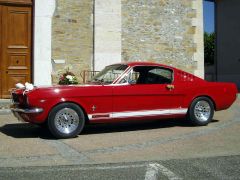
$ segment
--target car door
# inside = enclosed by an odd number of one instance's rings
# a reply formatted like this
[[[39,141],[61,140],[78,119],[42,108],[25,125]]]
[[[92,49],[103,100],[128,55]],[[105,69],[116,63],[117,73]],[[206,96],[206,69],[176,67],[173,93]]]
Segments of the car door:
[[[174,72],[172,69],[156,66],[138,66],[134,67],[128,77],[130,83],[121,84],[121,83],[113,87],[113,112],[112,117],[117,119],[122,118],[131,118],[135,119],[145,117],[143,118],[162,117],[171,116],[177,114],[181,114],[183,110],[179,106],[179,102],[178,96],[175,96],[174,91]]]

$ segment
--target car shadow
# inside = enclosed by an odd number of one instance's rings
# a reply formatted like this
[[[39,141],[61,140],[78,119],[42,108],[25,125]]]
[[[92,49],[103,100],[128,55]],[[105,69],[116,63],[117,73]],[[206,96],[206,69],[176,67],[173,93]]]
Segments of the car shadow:
[[[136,121],[130,122],[114,123],[102,124],[86,125],[82,133],[80,134],[85,135],[95,134],[112,133],[123,132],[134,131],[145,130],[154,129],[158,129],[176,127],[194,127],[184,119],[168,119],[166,120],[145,121],[137,122]],[[0,132],[8,136],[10,136],[16,138],[30,138],[51,139],[55,139],[51,134],[48,129],[49,128],[40,127],[40,126],[27,123],[16,123],[14,124],[7,124],[1,127],[0,128]],[[214,119],[211,123],[215,123],[219,121]]]
[[[40,126],[28,123],[16,123],[14,124],[7,124],[1,127],[0,128],[0,132],[8,136],[10,136],[16,138],[33,138],[50,139],[54,139],[54,138],[51,134],[47,128],[40,127]]]
[[[159,129],[175,127],[197,127],[193,125],[186,121],[186,119],[163,119],[165,120],[160,120],[142,121],[138,121],[124,122],[118,123],[98,124],[94,124],[86,126],[81,134],[83,135],[94,134],[111,133],[118,132],[137,131],[142,130]],[[219,120],[212,119],[211,123],[215,123],[219,122]]]

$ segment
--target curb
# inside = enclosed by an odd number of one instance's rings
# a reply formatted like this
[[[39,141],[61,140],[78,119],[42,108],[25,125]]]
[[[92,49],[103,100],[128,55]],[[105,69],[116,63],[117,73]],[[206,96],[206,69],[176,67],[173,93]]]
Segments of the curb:
[[[4,115],[11,114],[13,112],[9,109],[0,109],[0,115]]]
[[[11,114],[10,106],[12,102],[11,99],[0,99],[0,115],[6,115]]]
[[[11,110],[9,109],[0,109],[0,115],[6,115],[11,114]]]

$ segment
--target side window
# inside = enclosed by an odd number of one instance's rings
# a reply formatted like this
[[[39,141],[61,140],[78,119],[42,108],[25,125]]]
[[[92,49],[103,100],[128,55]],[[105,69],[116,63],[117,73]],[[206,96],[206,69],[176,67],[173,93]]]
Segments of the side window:
[[[130,77],[129,78],[132,84],[136,84],[138,79],[140,75],[140,73],[138,72],[133,71],[130,75]]]
[[[122,84],[129,82],[132,84],[136,84],[137,83],[137,79],[139,78],[140,73],[138,72],[133,71],[131,72],[120,81],[119,83]]]
[[[155,68],[153,69],[149,71],[148,70],[147,79],[147,84],[167,84],[172,83],[172,70],[164,68]]]
[[[131,79],[132,82],[138,84],[168,84],[172,83],[173,79],[173,72],[171,69],[158,67],[154,66],[139,66],[133,68],[133,71]]]

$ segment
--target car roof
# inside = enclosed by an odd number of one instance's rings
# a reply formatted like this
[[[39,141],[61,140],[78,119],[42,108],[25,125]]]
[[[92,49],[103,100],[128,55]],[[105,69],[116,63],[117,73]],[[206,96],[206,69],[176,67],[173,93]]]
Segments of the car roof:
[[[142,61],[137,61],[135,62],[124,62],[119,64],[124,64],[130,66],[130,67],[137,66],[160,66],[173,69],[177,69],[171,66],[166,65],[158,63]]]
[[[119,64],[117,65],[126,65],[130,67],[139,66],[160,66],[164,68],[168,68],[174,70],[172,71],[182,72],[184,74],[188,74],[195,77],[195,78],[203,80],[203,79],[200,78],[191,73],[187,72],[183,70],[181,70],[170,65],[167,65],[153,62],[141,61],[137,61],[133,62],[124,62],[115,64],[115,65]]]

